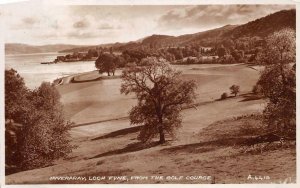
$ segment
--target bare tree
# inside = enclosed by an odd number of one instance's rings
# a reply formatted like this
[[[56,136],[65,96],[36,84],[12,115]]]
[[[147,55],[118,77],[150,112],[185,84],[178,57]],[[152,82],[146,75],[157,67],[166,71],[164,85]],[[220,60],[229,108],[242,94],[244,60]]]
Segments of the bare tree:
[[[139,137],[144,143],[159,134],[160,139],[159,142],[164,144],[165,140],[165,134],[167,133],[172,136],[174,136],[174,130],[181,125],[181,119],[180,112],[182,109],[183,105],[191,103],[195,97],[195,91],[196,85],[194,81],[184,81],[180,79],[181,73],[172,69],[167,61],[161,58],[149,57],[142,60],[141,65],[143,66],[132,66],[124,70],[122,75],[123,81],[121,88],[121,93],[127,94],[131,93],[135,93],[138,100],[138,104],[130,110],[130,118],[131,124],[143,125]]]

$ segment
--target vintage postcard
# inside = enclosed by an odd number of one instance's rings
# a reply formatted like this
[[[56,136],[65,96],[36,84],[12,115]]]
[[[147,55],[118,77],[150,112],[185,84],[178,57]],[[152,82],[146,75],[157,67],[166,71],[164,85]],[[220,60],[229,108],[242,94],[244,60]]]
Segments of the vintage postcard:
[[[233,1],[146,1],[142,3],[137,1],[31,1],[5,3],[0,5],[1,27],[3,32],[4,50],[4,87],[3,130],[3,166],[5,172],[2,185],[58,184],[292,184],[297,184],[296,159],[296,23],[297,2],[292,1],[242,2]]]

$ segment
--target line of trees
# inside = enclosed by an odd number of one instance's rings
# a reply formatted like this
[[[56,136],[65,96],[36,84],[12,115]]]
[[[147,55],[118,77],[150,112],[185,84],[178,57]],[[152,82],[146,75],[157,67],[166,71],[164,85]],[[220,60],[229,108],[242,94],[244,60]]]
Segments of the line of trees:
[[[230,39],[221,39],[217,41],[210,47],[204,47],[199,43],[191,44],[183,46],[158,48],[147,48],[143,46],[135,46],[135,48],[123,49],[121,54],[117,55],[113,54],[113,50],[111,47],[109,52],[98,53],[98,60],[95,66],[102,72],[106,72],[109,74],[113,72],[108,73],[107,70],[110,66],[113,67],[123,68],[129,63],[133,63],[139,65],[142,59],[149,57],[161,57],[167,60],[172,63],[183,64],[191,64],[214,63],[227,64],[238,63],[257,62],[257,55],[265,46],[265,39],[258,37],[245,37],[234,40]],[[114,63],[112,65],[101,63],[101,59],[105,59],[107,57],[109,61]],[[91,49],[88,51],[92,54],[93,50]],[[107,54],[111,54],[111,57],[109,58]],[[111,61],[112,57],[116,59],[113,61]]]

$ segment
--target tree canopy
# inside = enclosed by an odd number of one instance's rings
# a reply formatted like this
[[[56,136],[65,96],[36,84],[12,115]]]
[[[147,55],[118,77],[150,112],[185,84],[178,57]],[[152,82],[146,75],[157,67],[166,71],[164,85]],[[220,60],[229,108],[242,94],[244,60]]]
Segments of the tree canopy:
[[[25,85],[24,80],[15,70],[11,69],[5,71],[5,118],[7,119],[11,119],[14,117],[15,120],[17,120],[21,121],[20,116],[26,109],[27,103],[26,96],[28,95],[29,91]]]
[[[106,72],[109,77],[111,72],[114,75],[116,67],[116,59],[113,54],[103,53],[102,55],[101,53],[95,63],[95,67],[98,69],[101,74],[105,72]]]
[[[143,125],[139,137],[139,139],[145,142],[159,135],[160,138],[159,143],[165,143],[165,134],[167,133],[172,136],[174,135],[174,130],[181,125],[181,119],[180,112],[183,106],[192,102],[195,97],[195,91],[196,85],[194,81],[184,81],[180,79],[181,73],[172,69],[169,64],[165,59],[153,57],[149,57],[142,60],[141,65],[143,66],[136,66],[134,65],[124,70],[122,76],[123,81],[121,87],[121,93],[128,94],[133,92],[137,96],[138,104],[130,110],[130,118],[131,124]]]
[[[5,139],[6,143],[5,147],[6,151],[6,165],[16,167],[15,171],[22,170],[26,170],[44,166],[49,164],[54,160],[65,156],[72,151],[72,147],[70,143],[68,131],[70,128],[70,122],[66,121],[63,112],[62,104],[60,102],[60,95],[54,86],[49,83],[42,83],[41,86],[33,90],[29,90],[25,85],[22,77],[18,75],[15,70],[5,70],[5,105],[6,117],[5,129],[6,137]]]
[[[263,51],[260,55],[260,60],[263,65],[265,65],[265,69],[261,73],[260,79],[257,84],[261,86],[262,92],[269,100],[269,101],[264,111],[264,119],[271,130],[283,135],[287,135],[295,137],[296,125],[296,72],[295,68],[296,64],[295,57],[295,31],[291,29],[285,29],[274,33],[268,37],[266,50]]]
[[[224,57],[225,54],[226,56],[226,48],[225,50],[224,46],[222,46],[218,48],[217,51],[217,55],[220,57]]]
[[[240,86],[236,85],[232,85],[229,89],[230,89],[232,95],[233,93],[236,97],[237,95],[240,91]]]

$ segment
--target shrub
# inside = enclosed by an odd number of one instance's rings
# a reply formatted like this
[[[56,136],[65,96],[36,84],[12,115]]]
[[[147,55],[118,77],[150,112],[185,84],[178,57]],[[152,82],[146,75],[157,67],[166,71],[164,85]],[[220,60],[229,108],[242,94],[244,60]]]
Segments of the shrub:
[[[221,96],[221,100],[223,100],[229,97],[228,96],[228,95],[225,91]]]

